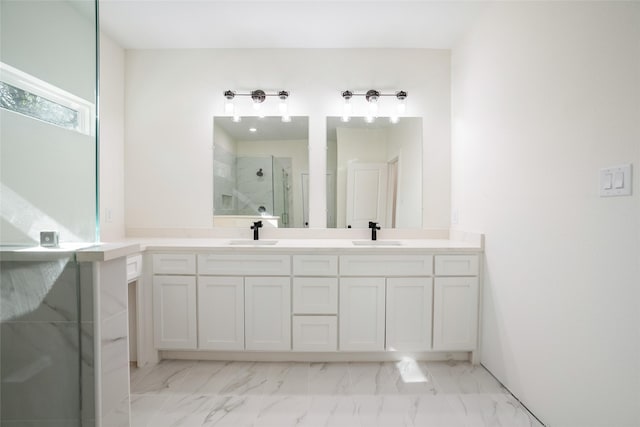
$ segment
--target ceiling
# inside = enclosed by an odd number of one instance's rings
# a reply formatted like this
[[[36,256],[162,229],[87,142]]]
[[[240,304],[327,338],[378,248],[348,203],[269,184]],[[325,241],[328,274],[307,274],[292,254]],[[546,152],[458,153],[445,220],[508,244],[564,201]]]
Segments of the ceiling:
[[[197,1],[183,0],[100,0],[100,28],[123,47],[129,49],[212,48],[419,48],[450,49],[488,3],[484,1],[434,1],[424,0],[402,1],[374,1],[358,0],[334,1],[290,0],[286,1],[204,0]]]
[[[215,117],[214,120],[215,125],[221,127],[234,141],[272,141],[295,140],[307,140],[309,135],[308,130],[308,117],[291,116],[291,122],[283,123],[280,117],[268,117],[260,118],[256,116],[250,116],[242,118],[241,122],[233,122],[232,117]],[[257,129],[251,133],[250,128]]]

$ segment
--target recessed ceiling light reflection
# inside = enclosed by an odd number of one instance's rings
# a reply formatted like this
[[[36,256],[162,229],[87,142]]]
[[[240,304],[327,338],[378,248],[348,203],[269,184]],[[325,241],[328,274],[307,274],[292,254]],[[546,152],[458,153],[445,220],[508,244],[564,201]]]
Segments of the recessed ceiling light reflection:
[[[248,129],[250,130],[248,131],[253,132],[257,132],[257,129],[254,127]]]

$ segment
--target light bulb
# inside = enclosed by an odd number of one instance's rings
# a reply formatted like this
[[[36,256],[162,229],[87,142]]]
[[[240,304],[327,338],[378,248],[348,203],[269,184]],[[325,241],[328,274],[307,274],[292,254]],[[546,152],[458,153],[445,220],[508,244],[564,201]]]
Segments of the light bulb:
[[[390,123],[395,124],[397,124],[399,121],[399,117],[397,115],[394,115],[390,116]]]
[[[288,99],[289,93],[286,91],[280,91],[278,94],[280,100],[279,105],[279,110],[280,114],[284,119],[284,117],[289,115],[288,112]]]
[[[367,115],[364,119],[366,123],[373,123],[375,119],[373,116]]]
[[[398,116],[401,116],[405,114],[406,110],[406,100],[399,100],[397,106],[397,112]]]
[[[231,91],[232,90],[228,90],[224,92],[225,100],[225,114],[233,116],[234,114],[234,109],[235,111],[234,104],[235,92]]]
[[[349,99],[346,99],[344,104],[343,106],[343,110],[342,121],[347,123],[350,119],[352,112],[352,105]]]
[[[376,97],[371,97],[368,102],[369,104],[368,108],[369,112],[369,115],[374,118],[377,117],[378,111],[378,98]]]
[[[352,92],[347,90],[347,91],[342,92],[342,96],[344,100],[342,119],[341,117],[342,122],[349,122],[352,112],[352,110],[351,99],[353,95]]]
[[[225,102],[225,114],[233,116],[234,114],[234,106],[233,99],[229,99],[227,98]]]
[[[400,91],[396,93],[397,101],[396,111],[398,116],[402,116],[405,114],[406,110],[406,102],[407,92],[403,91]]]

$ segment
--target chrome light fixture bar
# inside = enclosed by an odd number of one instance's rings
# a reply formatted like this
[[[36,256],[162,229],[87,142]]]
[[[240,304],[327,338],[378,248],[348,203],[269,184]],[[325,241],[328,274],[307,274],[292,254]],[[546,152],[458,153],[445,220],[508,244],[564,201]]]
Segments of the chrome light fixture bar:
[[[288,107],[289,92],[284,90],[273,93],[268,93],[260,89],[259,89],[244,93],[231,90],[226,90],[223,94],[225,98],[225,113],[233,117],[233,121],[238,122],[241,120],[235,104],[235,98],[238,96],[244,96],[251,97],[253,103],[253,107],[256,113],[260,118],[264,117],[262,105],[268,96],[277,96],[279,99],[279,111],[283,122],[290,122],[291,118]]]
[[[378,102],[380,97],[395,97],[397,100],[397,104],[394,112],[390,117],[390,121],[393,123],[397,123],[406,110],[406,104],[407,92],[402,90],[394,93],[382,93],[375,89],[371,89],[364,93],[355,93],[349,90],[343,91],[342,93],[342,97],[344,101],[342,119],[343,122],[347,122],[350,120],[352,113],[352,108],[351,99],[355,96],[364,96],[367,102],[367,112],[365,118],[366,123],[371,123],[378,117]]]

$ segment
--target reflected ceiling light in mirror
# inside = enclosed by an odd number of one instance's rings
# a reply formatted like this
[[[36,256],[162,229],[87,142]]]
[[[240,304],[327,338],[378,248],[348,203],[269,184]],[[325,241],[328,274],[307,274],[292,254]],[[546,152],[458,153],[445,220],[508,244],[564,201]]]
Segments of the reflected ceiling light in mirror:
[[[283,122],[290,122],[291,118],[289,111],[288,104],[289,92],[284,90],[273,93],[268,93],[260,89],[259,89],[244,93],[228,90],[224,91],[225,101],[225,114],[232,116],[234,122],[239,122],[240,118],[237,107],[235,104],[235,97],[240,96],[244,96],[251,97],[255,114],[260,118],[264,118],[265,114],[262,106],[268,96],[276,96],[280,99],[279,110]]]
[[[352,113],[351,98],[354,96],[364,96],[367,102],[367,111],[365,117],[365,121],[368,123],[373,123],[378,116],[378,106],[380,97],[384,97],[393,96],[398,100],[395,108],[391,114],[390,119],[391,123],[398,123],[400,117],[404,115],[406,111],[406,105],[407,91],[398,91],[394,93],[382,93],[374,89],[372,89],[364,93],[354,93],[348,90],[342,92],[342,97],[344,101],[342,119],[343,122],[347,122],[350,120]]]

